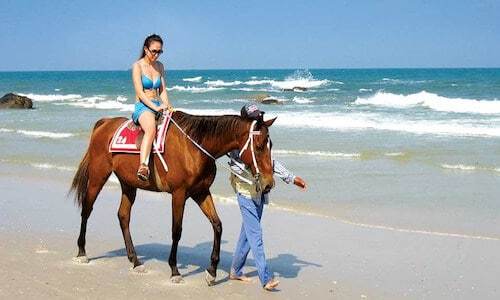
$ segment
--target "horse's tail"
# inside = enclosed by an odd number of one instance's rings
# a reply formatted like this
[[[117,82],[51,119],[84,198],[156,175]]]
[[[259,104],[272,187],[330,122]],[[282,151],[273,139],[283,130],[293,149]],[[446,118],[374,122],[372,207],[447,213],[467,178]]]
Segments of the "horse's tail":
[[[68,194],[75,193],[75,204],[76,202],[80,208],[83,202],[86,198],[88,185],[89,175],[89,159],[90,157],[88,148],[82,159],[77,170],[72,182],[71,187]],[[105,119],[101,119],[96,122],[92,131],[90,141],[92,141],[92,136],[95,130],[104,123]],[[90,149],[90,143],[89,146]]]

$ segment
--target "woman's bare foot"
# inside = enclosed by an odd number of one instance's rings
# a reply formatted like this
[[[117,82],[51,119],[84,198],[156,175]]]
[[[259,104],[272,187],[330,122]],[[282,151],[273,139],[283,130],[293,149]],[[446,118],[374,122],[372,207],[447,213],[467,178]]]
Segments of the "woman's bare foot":
[[[244,275],[238,276],[232,273],[229,275],[229,279],[232,280],[236,280],[244,282],[252,282],[252,279]]]
[[[279,283],[280,283],[278,279],[273,278],[267,282],[264,286],[263,288],[268,291],[270,291],[274,290]]]

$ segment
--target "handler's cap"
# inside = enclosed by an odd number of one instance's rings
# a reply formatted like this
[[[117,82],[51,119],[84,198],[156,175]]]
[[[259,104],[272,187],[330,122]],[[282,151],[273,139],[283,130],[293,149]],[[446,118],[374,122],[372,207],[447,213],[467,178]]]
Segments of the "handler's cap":
[[[241,116],[245,118],[253,119],[257,119],[263,115],[265,113],[264,112],[260,110],[256,104],[252,103],[247,103],[249,104],[244,105],[241,110]]]

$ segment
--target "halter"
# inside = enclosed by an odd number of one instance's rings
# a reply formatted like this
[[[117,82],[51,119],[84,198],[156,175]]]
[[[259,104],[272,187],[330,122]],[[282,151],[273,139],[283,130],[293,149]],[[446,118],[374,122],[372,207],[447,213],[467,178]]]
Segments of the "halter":
[[[247,149],[250,144],[250,147],[252,156],[252,160],[256,171],[256,177],[260,176],[260,171],[258,167],[255,155],[254,146],[254,136],[257,135],[261,135],[260,131],[255,131],[254,128],[257,122],[255,119],[251,124],[248,137],[244,145],[239,154],[241,158],[243,153]]]

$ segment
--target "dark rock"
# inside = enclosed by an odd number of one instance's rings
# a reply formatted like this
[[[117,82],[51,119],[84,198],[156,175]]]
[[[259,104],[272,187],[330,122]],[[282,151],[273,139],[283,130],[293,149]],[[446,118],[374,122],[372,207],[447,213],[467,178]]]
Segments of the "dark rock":
[[[252,97],[253,100],[259,103],[264,104],[281,104],[283,101],[279,99],[273,97],[268,94],[257,94]]]
[[[0,98],[0,109],[4,108],[31,109],[33,108],[33,102],[30,98],[23,96],[16,95],[12,93],[9,93]]]
[[[283,91],[289,91],[300,92],[307,91],[307,88],[306,87],[302,87],[298,86],[299,87],[287,88],[283,89]]]

